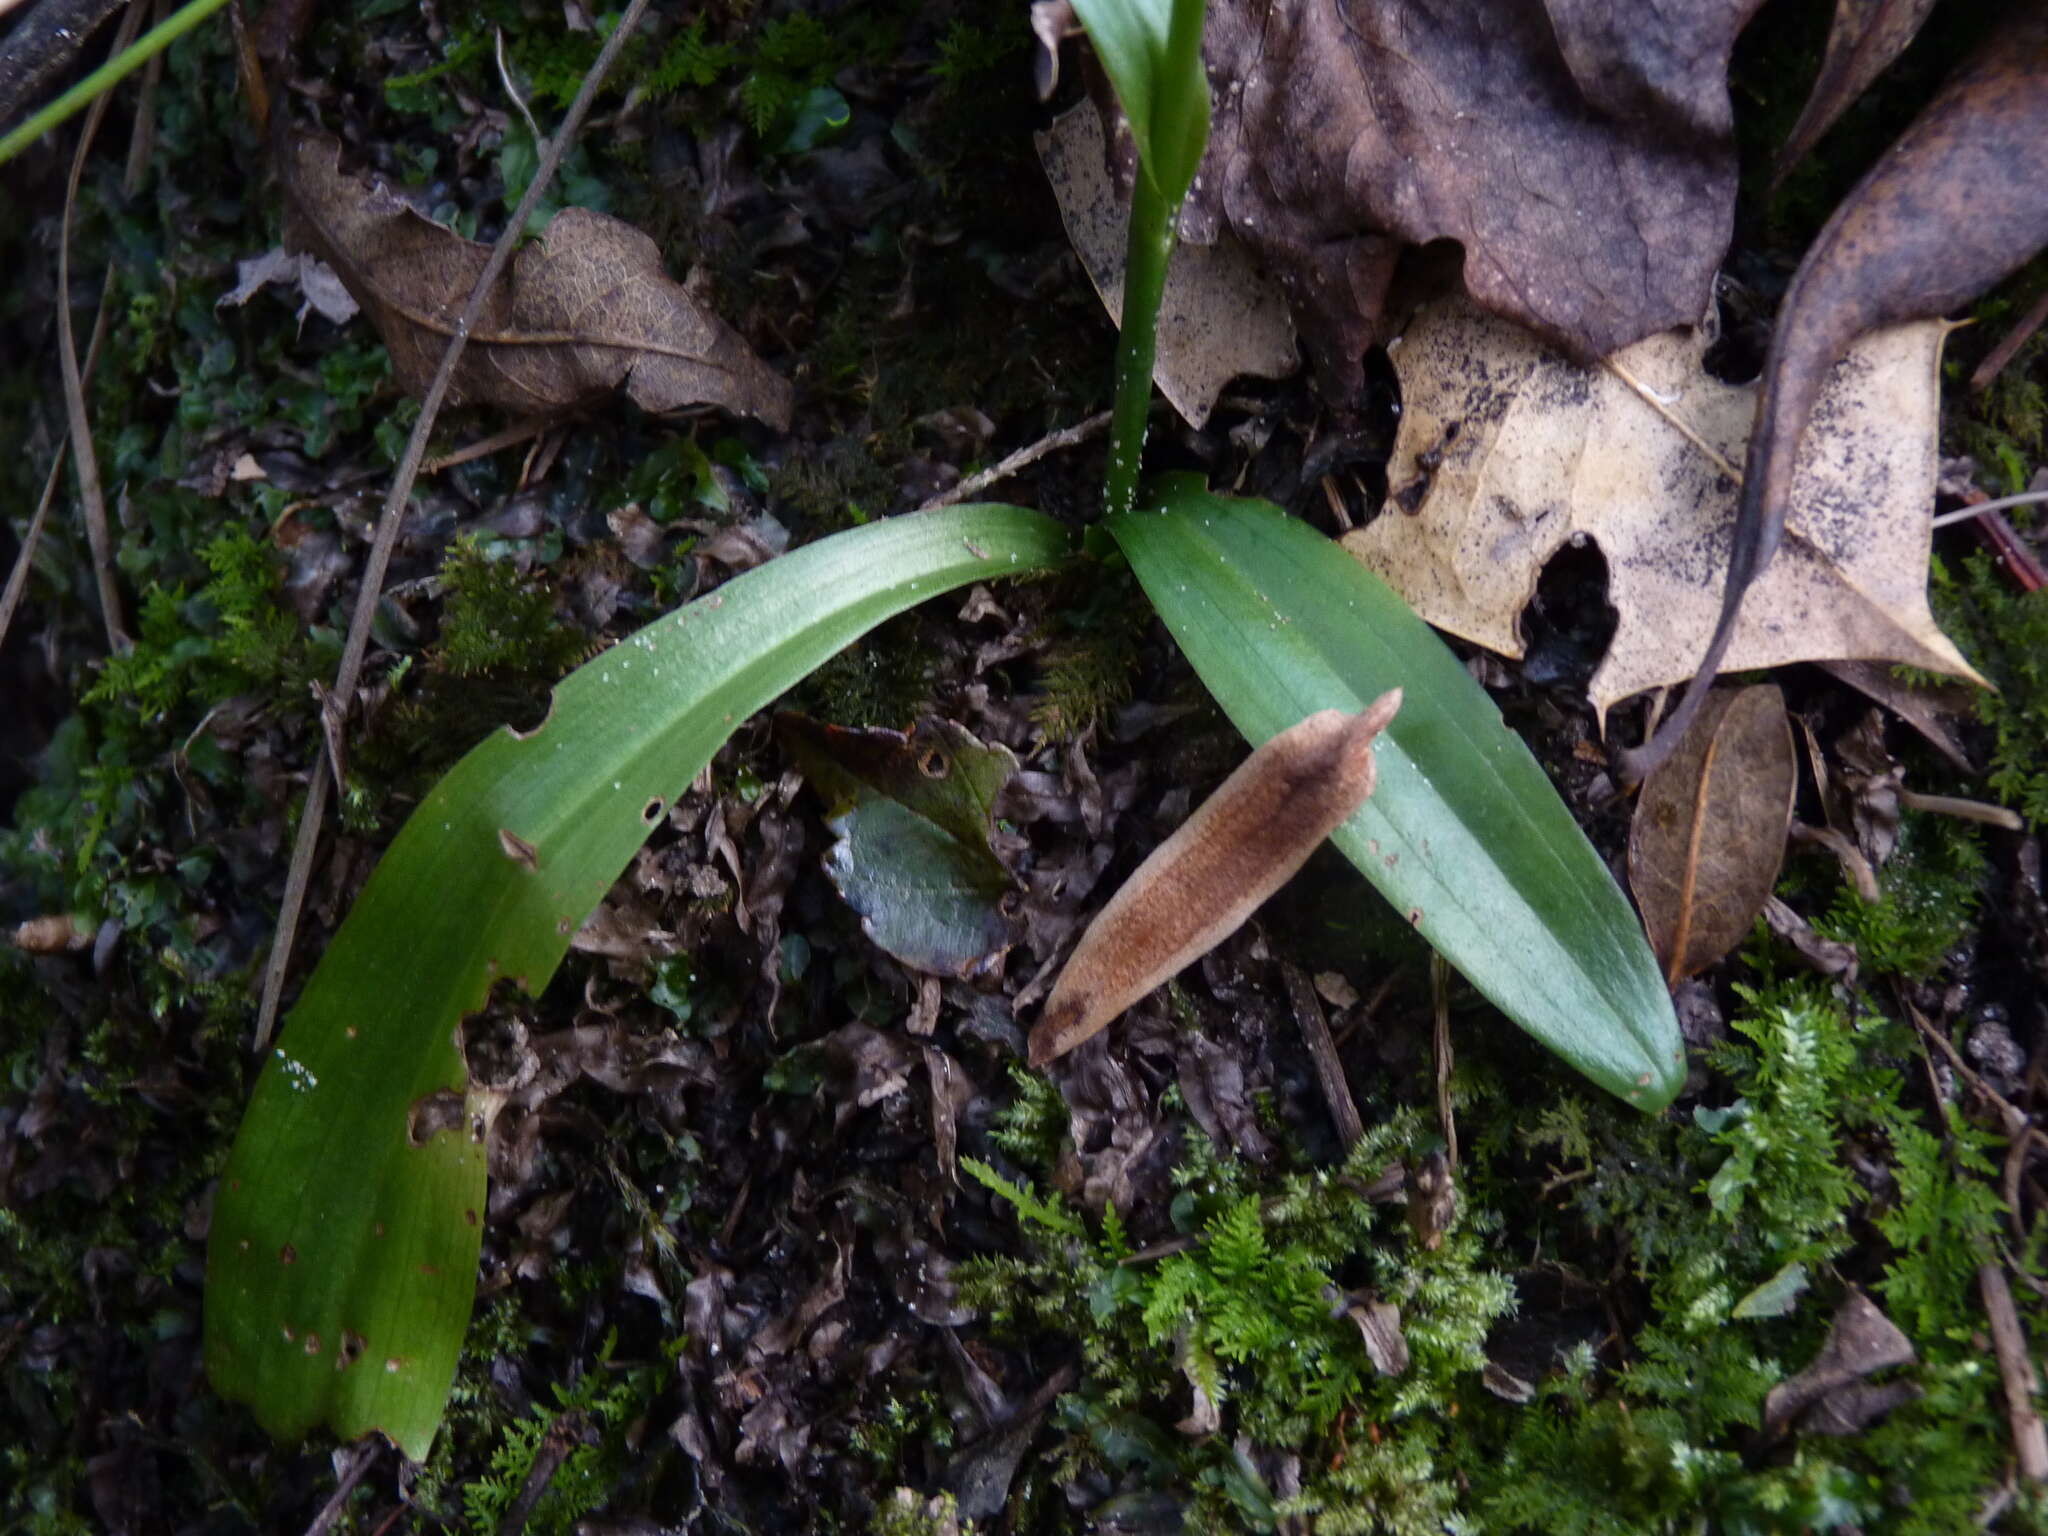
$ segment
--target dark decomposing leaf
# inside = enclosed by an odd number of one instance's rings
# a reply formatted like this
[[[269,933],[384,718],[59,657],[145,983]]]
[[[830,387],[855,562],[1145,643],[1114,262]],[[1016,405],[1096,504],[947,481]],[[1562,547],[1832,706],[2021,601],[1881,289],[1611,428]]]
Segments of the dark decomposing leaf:
[[[1871,1384],[1867,1378],[1886,1368],[1911,1363],[1915,1357],[1910,1340],[1860,1290],[1852,1290],[1837,1312],[1827,1339],[1813,1361],[1802,1371],[1772,1388],[1764,1403],[1764,1428],[1780,1434],[1795,1422],[1806,1432],[1837,1435],[1854,1433],[1900,1403],[1918,1395],[1919,1388],[1910,1382]]]
[[[1846,108],[1876,79],[1911,41],[1933,7],[1934,0],[1835,0],[1835,14],[1823,63],[1805,107],[1779,153],[1774,166],[1774,180],[1779,179],[1813,147]]]
[[[1019,886],[991,845],[994,800],[1018,765],[1006,747],[984,745],[960,725],[940,720],[925,721],[908,734],[883,729],[849,730],[825,726],[799,716],[783,715],[776,721],[781,738],[823,800],[836,839],[825,868],[874,941],[909,967],[932,974],[963,977],[985,973],[999,965],[1015,938]]]
[[[643,409],[660,413],[708,403],[786,429],[791,413],[792,387],[754,355],[741,337],[666,274],[656,242],[629,224],[585,209],[567,208],[515,258],[509,278],[492,295],[454,375],[448,405],[490,405],[527,415],[596,402],[621,387]],[[316,135],[297,140],[283,154],[288,246],[326,261],[378,328],[402,388],[423,395],[460,313],[489,258],[490,249],[420,215],[387,187],[341,172],[339,141]]]
[[[1771,893],[1783,858],[1797,777],[1793,739],[1779,689],[1768,685],[1715,693],[1675,753],[1644,782],[1629,834],[1629,878],[1652,943],[1672,985],[1714,963],[1742,941]]]
[[[1643,15],[1635,7],[1592,0],[1536,7],[1510,0],[1442,7],[1414,1],[1298,6],[1226,0],[1211,7],[1204,45],[1216,97],[1211,142],[1182,223],[1185,237],[1201,244],[1226,225],[1282,281],[1330,402],[1341,407],[1363,399],[1362,355],[1380,336],[1386,293],[1403,244],[1461,241],[1466,289],[1486,308],[1530,326],[1586,360],[1702,316],[1730,232],[1736,172],[1726,71],[1733,42],[1759,0],[1713,0]]]
[[[1624,757],[1621,769],[1632,780],[1647,774],[1688,727],[1726,653],[1748,588],[1771,560],[1784,535],[1798,451],[1828,375],[1858,337],[1878,327],[1945,315],[1971,301],[2048,244],[2048,200],[2031,191],[2042,143],[2048,142],[2048,9],[2018,7],[2011,21],[1962,69],[1850,194],[1810,247],[1786,294],[1764,368],[1729,555],[1727,583],[1717,629],[1681,704],[1648,746]]]

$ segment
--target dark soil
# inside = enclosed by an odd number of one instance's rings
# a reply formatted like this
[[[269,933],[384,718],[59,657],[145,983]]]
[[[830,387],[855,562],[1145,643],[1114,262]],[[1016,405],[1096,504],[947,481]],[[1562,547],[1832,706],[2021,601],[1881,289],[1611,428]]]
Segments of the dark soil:
[[[367,327],[305,314],[292,287],[222,305],[242,262],[278,244],[281,208],[220,19],[165,55],[141,178],[122,187],[135,90],[118,95],[81,182],[67,294],[54,276],[72,129],[0,169],[2,561],[11,564],[66,428],[53,332],[62,303],[84,336],[108,277],[107,337],[89,399],[135,654],[110,666],[74,480],[63,480],[0,659],[0,921],[72,918],[72,933],[0,957],[0,1531],[948,1530],[942,1493],[984,1530],[1883,1530],[2045,1529],[2039,1491],[2019,1478],[1977,1269],[2008,1270],[2031,1339],[2044,1327],[2039,1117],[2048,951],[2038,838],[1910,810],[1883,903],[1854,903],[1828,855],[1795,848],[1779,893],[1815,930],[1757,936],[1679,995],[1694,1073],[1677,1107],[1646,1119],[1581,1083],[1461,985],[1328,849],[1239,935],[1047,1075],[1024,1070],[1023,1028],[1078,926],[1245,750],[1124,575],[976,588],[882,625],[783,702],[842,727],[949,720],[1017,755],[996,845],[1020,883],[1017,945],[970,980],[916,975],[872,943],[820,864],[833,834],[769,721],[749,721],[673,808],[540,999],[504,988],[466,1035],[480,1081],[540,1055],[562,1085],[499,1119],[477,1307],[446,1422],[424,1467],[377,1441],[280,1447],[207,1385],[199,1356],[209,1199],[253,1081],[252,1022],[320,717],[382,490],[413,417]],[[566,670],[774,548],[910,509],[978,467],[1107,406],[1114,337],[1032,160],[1029,52],[1010,5],[832,5],[815,36],[779,5],[677,12],[625,56],[557,191],[640,224],[798,393],[793,430],[611,408],[422,481],[391,573],[350,735],[350,777],[295,948],[301,982],[412,805],[488,731],[535,721]],[[348,158],[479,240],[494,239],[533,155],[492,53],[492,24],[541,127],[557,119],[597,46],[582,9],[506,3],[463,16],[369,2],[316,16],[275,109],[340,135]],[[2048,748],[2047,615],[1958,533],[1943,538],[1945,618],[2005,689],[2005,715],[1950,717],[1968,772],[1887,716],[1877,746],[1914,788],[2025,804]],[[1617,870],[1629,830],[1582,688],[1612,629],[1602,560],[1589,549],[1559,559],[1527,617],[1528,661],[1469,660]],[[1246,386],[1203,432],[1155,421],[1153,459],[1268,495],[1322,528],[1373,513],[1390,417],[1331,428],[1299,382]],[[1913,1343],[1894,1401],[1841,1407],[1849,1434],[1765,1406],[1867,1291]],[[1957,400],[1948,505],[2037,472],[2048,348],[2032,346],[1992,396]],[[1775,202],[1749,200],[1728,331],[1753,338],[1841,172],[1832,159]],[[1774,7],[1738,81],[1762,118],[1795,106],[1820,33]],[[1048,456],[996,493],[1083,527],[1095,510],[1101,448]],[[1834,770],[1873,706],[1817,667],[1777,678]],[[1848,162],[1902,122],[1943,61],[1919,56],[1830,150]],[[1161,1283],[1171,1273],[1224,1342],[1220,1418]],[[1347,1149],[1303,1029],[1324,1017],[1367,1138]],[[2037,261],[1955,349],[1966,373],[2048,280]],[[1412,1370],[1388,1374],[1368,1323],[1388,1298],[1406,1319]],[[1067,1236],[962,1167],[972,1158],[1082,1224]],[[506,424],[455,412],[435,438],[449,452]],[[1826,817],[1809,770],[1799,814]]]

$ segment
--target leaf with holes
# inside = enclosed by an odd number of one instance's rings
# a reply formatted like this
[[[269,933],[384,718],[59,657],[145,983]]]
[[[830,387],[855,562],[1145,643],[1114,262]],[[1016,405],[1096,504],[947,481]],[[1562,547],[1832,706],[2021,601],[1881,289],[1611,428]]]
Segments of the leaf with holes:
[[[1683,1081],[1683,1055],[1671,1004],[1634,912],[1535,760],[1452,653],[1395,594],[1336,545],[1269,503],[1212,495],[1196,475],[1161,476],[1149,510],[1113,518],[1109,527],[1178,643],[1226,714],[1255,745],[1326,707],[1354,713],[1390,689],[1403,689],[1404,703],[1376,745],[1378,790],[1331,838],[1449,962],[1510,1018],[1585,1075],[1637,1107],[1652,1111],[1669,1102]]]
[[[680,793],[739,723],[875,624],[938,592],[996,575],[1042,570],[1065,557],[1067,534],[1042,514],[1000,505],[977,505],[889,520],[821,541],[763,566],[654,623],[561,682],[547,721],[524,736],[501,730],[470,753],[428,795],[392,844],[301,996],[257,1085],[218,1192],[209,1241],[205,1352],[209,1375],[222,1395],[249,1403],[272,1434],[295,1440],[322,1422],[346,1438],[381,1429],[414,1459],[425,1457],[444,1408],[472,1303],[485,1195],[489,1096],[468,1093],[458,1027],[501,979],[537,994],[551,979],[574,933]]]

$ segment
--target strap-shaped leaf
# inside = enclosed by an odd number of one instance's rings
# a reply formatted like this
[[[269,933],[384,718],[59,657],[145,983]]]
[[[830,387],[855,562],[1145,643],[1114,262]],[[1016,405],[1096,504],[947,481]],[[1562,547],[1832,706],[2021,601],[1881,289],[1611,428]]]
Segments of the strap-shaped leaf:
[[[1378,745],[1379,788],[1332,840],[1447,959],[1510,1018],[1592,1080],[1646,1111],[1669,1103],[1683,1080],[1683,1053],[1668,995],[1634,912],[1537,763],[1447,647],[1380,581],[1330,541],[1268,503],[1216,496],[1194,475],[1170,475],[1155,484],[1157,510],[1112,517],[1108,526],[1179,644],[1224,711],[1255,745],[1325,707],[1356,711],[1391,687],[1404,689],[1404,704]]]
[[[1200,55],[1204,0],[1075,0],[1075,7],[1131,125],[1143,174],[1151,180],[1168,208],[1176,210],[1187,193],[1206,144],[1210,123],[1208,84]]]
[[[574,933],[680,793],[739,723],[882,619],[965,582],[1042,569],[1066,556],[1069,538],[1053,520],[1021,508],[980,504],[890,520],[812,544],[745,575],[640,631],[561,682],[547,722],[522,737],[502,730],[477,747],[438,784],[403,827],[310,980],[261,1075],[217,1195],[209,1246],[205,1345],[209,1374],[223,1395],[249,1402],[270,1432],[294,1440],[322,1421],[344,1438],[381,1429],[416,1459],[425,1456],[442,1414],[472,1304],[486,1191],[486,1098],[473,1094],[448,1126],[414,1144],[416,1106],[436,1093],[467,1093],[457,1027],[505,977],[537,994],[551,979]]]

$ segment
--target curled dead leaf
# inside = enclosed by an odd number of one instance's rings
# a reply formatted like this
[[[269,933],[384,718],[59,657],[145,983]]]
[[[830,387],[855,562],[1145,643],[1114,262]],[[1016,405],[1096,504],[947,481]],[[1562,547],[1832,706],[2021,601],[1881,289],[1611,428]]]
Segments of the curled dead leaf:
[[[1788,513],[1802,504],[1795,478],[1799,454],[1830,374],[1858,338],[1880,327],[1949,314],[1982,293],[2048,244],[2048,200],[2030,191],[2043,143],[2048,141],[2048,9],[2025,5],[1954,78],[1844,201],[1809,249],[1786,295],[1761,378],[1719,620],[1686,695],[1654,741],[1619,763],[1631,781],[1645,776],[1684,732],[1725,660],[1748,589],[1771,562],[1786,532]]]
[[[1401,690],[1395,688],[1354,716],[1328,709],[1312,715],[1260,746],[1133,874],[1084,932],[1029,1038],[1031,1065],[1040,1067],[1090,1038],[1124,1010],[1222,941],[1298,870],[1315,848],[1371,794],[1375,781],[1373,743],[1401,706]]]
[[[1716,962],[1742,941],[1773,890],[1784,853],[1796,779],[1793,738],[1779,689],[1767,685],[1715,693],[1674,754],[1645,781],[1631,826],[1628,856],[1629,878],[1653,946],[1672,986]]]
[[[791,385],[757,358],[742,338],[665,272],[658,245],[633,225],[586,209],[567,208],[515,258],[511,272],[491,296],[453,377],[449,405],[484,404],[528,414],[591,403],[621,388],[645,410],[660,413],[708,403],[786,429],[792,405]],[[387,187],[341,171],[339,141],[311,134],[290,145],[282,155],[289,246],[326,261],[371,319],[386,344],[400,386],[423,395],[490,251],[419,214]]]
[[[1934,0],[1835,0],[1835,13],[1822,66],[1802,113],[1781,149],[1774,166],[1773,179],[1777,182],[1828,130],[1840,115],[1911,42],[1934,5]]]

